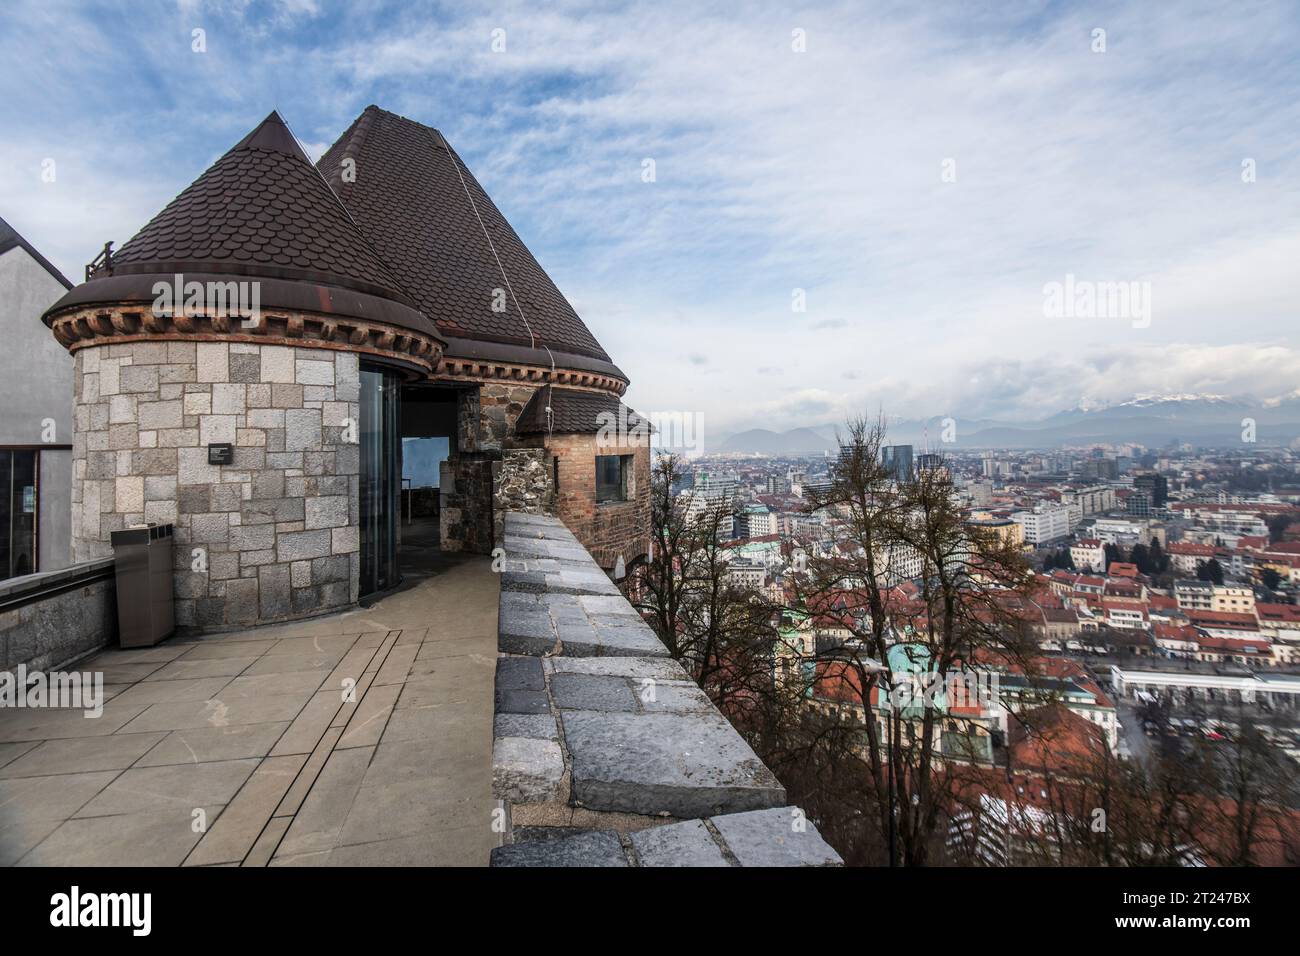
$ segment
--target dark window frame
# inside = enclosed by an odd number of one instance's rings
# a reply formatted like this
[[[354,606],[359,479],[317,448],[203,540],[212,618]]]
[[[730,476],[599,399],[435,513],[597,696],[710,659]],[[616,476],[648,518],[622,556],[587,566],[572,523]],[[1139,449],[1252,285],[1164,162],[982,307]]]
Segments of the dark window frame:
[[[634,455],[617,455],[595,455],[595,497],[597,505],[608,505],[624,503],[630,500],[634,490],[632,478]],[[616,491],[612,482],[602,480],[602,461],[617,461],[619,472]]]
[[[31,567],[24,574],[38,573],[40,569],[41,505],[41,482],[42,452],[48,448],[41,445],[0,445],[0,452],[9,453],[8,473],[0,477],[0,487],[8,497],[7,507],[9,514],[8,526],[0,530],[6,537],[5,566],[0,568],[0,580],[7,580],[24,575],[11,573],[14,562],[13,543],[15,517],[16,513],[13,509],[13,475],[15,467],[14,456],[21,453],[30,453],[32,457],[32,473],[33,503],[31,537]],[[56,445],[47,447],[62,450],[71,446]]]

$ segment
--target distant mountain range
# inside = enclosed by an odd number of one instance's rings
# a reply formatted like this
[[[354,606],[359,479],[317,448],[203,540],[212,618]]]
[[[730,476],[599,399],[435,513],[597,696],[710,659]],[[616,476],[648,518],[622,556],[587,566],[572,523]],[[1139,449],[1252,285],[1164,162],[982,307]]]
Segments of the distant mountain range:
[[[798,428],[787,431],[777,432],[765,429],[753,429],[735,434],[724,440],[719,446],[707,450],[716,453],[737,453],[758,454],[776,457],[794,457],[820,454],[835,448],[837,443],[832,437],[809,428]],[[828,433],[835,434],[832,428]]]
[[[1300,437],[1300,391],[1266,400],[1205,394],[1140,395],[1121,403],[1084,403],[1035,421],[1001,421],[989,419],[954,419],[956,439],[951,445],[943,442],[947,420],[942,416],[891,422],[887,439],[892,443],[911,444],[919,449],[927,442],[934,451],[943,447],[1020,449],[1132,442],[1158,448],[1176,441],[1209,446],[1237,446],[1242,443],[1243,419],[1253,419],[1257,441],[1264,444],[1286,444]],[[709,452],[794,456],[815,455],[834,448],[835,425],[829,424],[777,432],[757,428],[730,436]]]

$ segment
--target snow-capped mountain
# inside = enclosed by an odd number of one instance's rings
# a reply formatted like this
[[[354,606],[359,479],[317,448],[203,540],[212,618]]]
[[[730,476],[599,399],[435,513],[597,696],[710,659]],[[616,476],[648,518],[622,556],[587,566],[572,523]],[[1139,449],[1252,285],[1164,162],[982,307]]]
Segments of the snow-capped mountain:
[[[1133,442],[1157,449],[1176,441],[1216,447],[1240,447],[1246,419],[1252,420],[1256,440],[1265,444],[1287,444],[1300,436],[1300,390],[1268,399],[1207,393],[1142,393],[1120,402],[1084,398],[1075,406],[1037,420],[952,419],[941,415],[890,421],[887,441],[937,451],[947,448],[1050,448],[1063,445],[1110,444]],[[814,454],[833,446],[838,422],[825,422],[779,434],[758,428],[732,436],[710,450],[776,455]],[[957,440],[949,445],[945,439],[951,428]]]

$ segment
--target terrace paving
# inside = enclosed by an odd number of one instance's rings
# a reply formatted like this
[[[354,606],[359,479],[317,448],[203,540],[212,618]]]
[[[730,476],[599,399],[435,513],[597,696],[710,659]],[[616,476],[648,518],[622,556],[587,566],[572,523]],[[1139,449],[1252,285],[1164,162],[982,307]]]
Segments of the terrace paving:
[[[499,579],[487,558],[446,556],[433,573],[365,608],[303,622],[166,642],[153,648],[104,651],[70,669],[104,672],[106,702],[100,718],[86,718],[80,710],[0,709],[0,865],[485,865],[499,839],[492,829],[492,729]]]

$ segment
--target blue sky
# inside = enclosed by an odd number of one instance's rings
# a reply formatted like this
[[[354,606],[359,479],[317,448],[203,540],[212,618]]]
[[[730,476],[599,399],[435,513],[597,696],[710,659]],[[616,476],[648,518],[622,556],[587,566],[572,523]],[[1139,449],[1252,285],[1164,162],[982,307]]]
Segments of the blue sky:
[[[369,102],[441,128],[634,384],[627,398],[639,410],[700,412],[713,438],[743,427],[821,425],[878,406],[895,415],[1032,418],[1083,402],[1121,401],[1141,393],[1288,394],[1300,387],[1300,56],[1300,7],[1292,3],[745,4],[667,0],[657,4],[569,3],[163,2],[75,3],[10,1],[0,11],[0,212],[74,279],[106,239],[121,243],[274,107],[312,152],[322,151]],[[1044,285],[1070,274],[1090,282],[1149,282],[1151,321],[1044,317]],[[205,30],[207,52],[192,52],[192,30]],[[641,181],[644,159],[655,160],[655,182]],[[493,52],[493,30],[505,30],[505,52]],[[54,183],[40,177],[47,159],[56,162]],[[1105,29],[1105,52],[1095,52],[1094,30]],[[806,311],[793,310],[794,290],[804,290]],[[1257,178],[1241,180],[1248,159]]]

